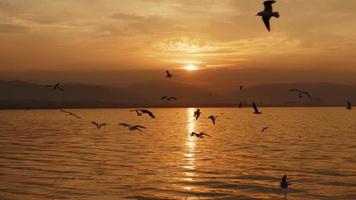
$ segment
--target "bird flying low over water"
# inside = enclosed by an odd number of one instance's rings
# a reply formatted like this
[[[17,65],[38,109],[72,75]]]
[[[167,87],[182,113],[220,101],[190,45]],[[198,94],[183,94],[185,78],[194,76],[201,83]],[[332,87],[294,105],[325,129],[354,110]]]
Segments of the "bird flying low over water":
[[[261,134],[262,133],[268,129],[270,127],[265,127],[261,130]]]
[[[146,114],[148,115],[152,118],[155,118],[154,114],[150,111],[146,109],[137,109],[135,110],[131,110],[131,112],[137,112],[135,113],[139,116],[143,116],[141,115]]]
[[[97,129],[101,129],[102,127],[106,126],[106,123],[100,123],[93,121],[90,122],[95,125],[97,128]]]
[[[298,97],[301,98],[304,96],[307,96],[310,100],[312,98],[309,92],[303,90],[297,89],[290,89],[289,92],[297,92],[298,93]]]
[[[170,97],[164,96],[160,98],[162,99],[160,100],[165,100],[169,101],[173,100],[177,100],[177,97],[172,97],[174,96]]]
[[[59,90],[64,91],[64,89],[62,88],[60,83],[57,83],[53,85],[45,85],[45,87],[49,87],[53,89],[54,90]]]
[[[173,76],[167,69],[166,74],[167,79],[168,78],[172,78]]]
[[[253,101],[252,106],[254,110],[254,114],[259,114],[263,113],[259,111],[255,102],[254,103]]]
[[[351,100],[350,102],[349,100],[345,103],[347,103],[346,108],[346,109],[351,110],[352,108]]]
[[[198,120],[201,114],[201,113],[200,109],[197,109],[194,113],[194,115],[192,116],[194,116],[196,120]]]
[[[79,116],[71,112],[60,109],[60,111],[74,117],[78,119],[81,119]]]
[[[191,135],[191,137],[195,136],[199,138],[204,138],[204,136],[212,137],[208,134],[203,132],[201,132],[199,134],[195,132],[192,132]]]
[[[288,182],[287,177],[287,175],[285,174],[282,178],[280,183],[280,187],[286,189],[287,189],[289,185],[292,185]]]
[[[273,9],[272,4],[276,3],[276,1],[274,0],[268,0],[264,2],[264,11],[259,12],[257,15],[257,16],[261,16],[265,25],[269,32],[271,30],[270,27],[270,21],[271,17],[275,17],[278,18],[280,17],[279,12],[273,12]]]
[[[207,118],[211,120],[212,120],[213,125],[215,126],[215,122],[218,116],[211,115]]]
[[[126,127],[131,131],[143,131],[140,129],[146,129],[146,127],[139,125],[132,125],[125,123],[121,123],[118,125],[125,127]]]

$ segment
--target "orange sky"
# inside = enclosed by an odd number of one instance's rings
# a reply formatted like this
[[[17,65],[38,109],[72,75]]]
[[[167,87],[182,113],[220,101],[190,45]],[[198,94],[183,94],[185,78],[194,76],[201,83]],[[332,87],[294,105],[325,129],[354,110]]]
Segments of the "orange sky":
[[[274,8],[281,13],[281,19],[272,19],[272,33],[267,32],[260,18],[256,17],[256,13],[263,9],[262,1],[252,0],[132,0],[128,1],[110,0],[0,0],[0,69],[49,69],[64,70],[99,69],[168,68],[183,67],[192,63],[202,68],[222,67],[237,68],[292,68],[341,69],[347,70],[353,68],[356,62],[356,22],[356,0],[278,0]]]

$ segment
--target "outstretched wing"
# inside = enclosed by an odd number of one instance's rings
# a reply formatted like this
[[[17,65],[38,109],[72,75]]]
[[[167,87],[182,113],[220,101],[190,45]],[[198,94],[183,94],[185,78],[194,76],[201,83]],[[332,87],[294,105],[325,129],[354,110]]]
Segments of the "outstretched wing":
[[[208,134],[203,132],[201,132],[202,135],[205,136],[203,135],[210,137],[212,137]]]
[[[124,127],[128,127],[132,126],[126,123],[121,123],[117,125],[119,125]]]
[[[73,114],[70,112],[66,111],[62,109],[59,110],[62,112],[68,114]]]
[[[272,12],[273,10],[272,4],[273,4],[277,1],[273,0],[269,0],[264,2],[265,10],[265,11],[269,11]]]
[[[270,30],[270,17],[262,17],[263,21],[265,25],[269,32]]]
[[[132,127],[135,129],[141,129],[139,128],[143,129],[146,129],[146,127],[140,125],[136,125]]]
[[[93,123],[98,129],[100,127],[98,123],[94,121],[91,121],[92,125]]]
[[[302,93],[309,97],[311,99],[312,98],[310,94],[308,92],[304,91]]]
[[[297,89],[289,89],[289,92],[301,92],[301,90]]]
[[[161,96],[161,100],[167,99],[167,96],[163,96],[162,98]]]
[[[148,110],[141,110],[142,113],[144,113],[148,114],[151,118],[155,118],[154,114],[150,111]]]

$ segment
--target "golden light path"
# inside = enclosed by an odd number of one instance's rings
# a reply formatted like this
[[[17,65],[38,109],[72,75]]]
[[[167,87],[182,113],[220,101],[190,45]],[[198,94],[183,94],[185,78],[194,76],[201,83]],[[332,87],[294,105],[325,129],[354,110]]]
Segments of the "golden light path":
[[[194,71],[198,70],[198,67],[196,65],[190,64],[184,67],[184,69],[188,71]]]
[[[196,142],[196,138],[190,136],[191,132],[195,131],[195,120],[193,114],[195,109],[193,108],[188,108],[187,111],[187,138],[186,147],[185,160],[187,161],[186,166],[182,167],[186,169],[184,181],[193,181],[193,177],[195,176],[194,169],[195,171],[195,152]],[[184,187],[185,190],[192,190],[192,187],[188,186]]]

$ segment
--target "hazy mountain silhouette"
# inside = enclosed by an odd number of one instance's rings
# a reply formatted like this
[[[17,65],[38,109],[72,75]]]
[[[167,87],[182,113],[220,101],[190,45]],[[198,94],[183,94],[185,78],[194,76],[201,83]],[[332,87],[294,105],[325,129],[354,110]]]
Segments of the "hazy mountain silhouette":
[[[64,91],[55,91],[42,85],[20,81],[0,81],[0,108],[46,108],[69,107],[163,107],[190,106],[236,106],[240,101],[245,102],[247,106],[254,100],[258,105],[271,106],[314,106],[337,105],[344,105],[347,100],[356,101],[356,86],[325,83],[305,83],[283,84],[271,84],[252,86],[247,86],[242,91],[237,87],[233,90],[221,92],[217,94],[209,95],[210,91],[206,89],[191,84],[172,81],[168,81],[164,84],[158,81],[152,81],[139,84],[130,85],[123,88],[117,88],[105,86],[86,84],[69,84],[63,83]],[[306,98],[299,99],[295,93],[287,92],[292,88],[298,88],[309,91],[313,98],[310,100]],[[178,101],[163,101],[159,98],[166,95],[178,97]]]

